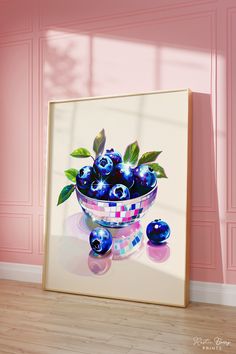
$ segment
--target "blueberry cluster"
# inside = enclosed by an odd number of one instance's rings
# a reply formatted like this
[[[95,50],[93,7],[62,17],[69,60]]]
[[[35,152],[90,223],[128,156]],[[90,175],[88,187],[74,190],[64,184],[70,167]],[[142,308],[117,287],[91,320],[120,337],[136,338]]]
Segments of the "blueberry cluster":
[[[112,148],[104,151],[106,140],[105,131],[103,128],[95,138],[93,144],[93,150],[95,159],[89,150],[83,147],[76,148],[70,155],[75,158],[93,158],[93,166],[86,165],[79,170],[72,168],[65,170],[65,175],[72,183],[64,187],[61,191],[59,196],[57,205],[60,205],[70,197],[77,187],[79,191],[88,196],[100,200],[121,201],[138,197],[147,193],[154,188],[157,182],[157,178],[167,178],[164,168],[156,162],[157,157],[160,155],[161,151],[151,151],[144,153],[139,158],[140,149],[137,141],[134,142],[127,146],[123,156]]]
[[[85,166],[80,169],[76,177],[76,184],[78,189],[84,194],[92,198],[115,201],[120,201],[138,197],[148,192],[156,185],[157,181],[156,173],[149,165],[143,164],[140,165],[135,168],[128,163],[123,162],[121,154],[113,149],[107,149],[104,154],[97,157],[92,166]]]

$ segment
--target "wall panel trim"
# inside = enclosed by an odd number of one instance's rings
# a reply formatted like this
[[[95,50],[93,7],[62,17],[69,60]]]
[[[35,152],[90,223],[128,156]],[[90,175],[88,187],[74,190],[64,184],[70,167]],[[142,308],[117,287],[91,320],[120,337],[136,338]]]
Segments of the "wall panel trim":
[[[33,252],[33,216],[30,214],[10,213],[0,213],[0,218],[2,217],[12,219],[23,219],[27,220],[28,226],[28,247],[26,248],[22,247],[18,247],[18,248],[13,246],[11,247],[0,247],[0,252],[6,252],[23,253],[32,254]]]
[[[33,107],[32,100],[33,78],[33,39],[25,39],[23,40],[18,40],[10,41],[12,40],[5,41],[0,43],[0,47],[10,47],[23,45],[27,45],[29,67],[28,68],[28,87],[27,98],[28,96],[27,102],[28,104],[27,109],[28,115],[27,119],[27,123],[29,131],[28,140],[28,178],[29,182],[28,187],[28,198],[25,200],[0,200],[0,206],[33,206]]]
[[[227,96],[226,94],[227,100],[227,197],[226,195],[227,201],[227,212],[236,212],[236,205],[233,205],[232,196],[232,187],[233,183],[232,166],[233,157],[232,146],[233,141],[232,122],[233,118],[232,113],[232,104],[233,100],[232,85],[232,67],[233,63],[232,58],[232,47],[233,43],[232,24],[233,22],[232,17],[236,12],[236,7],[232,7],[227,9],[227,27],[226,32],[227,36],[226,41],[226,53],[227,73],[226,77],[227,83],[226,88],[227,86]]]

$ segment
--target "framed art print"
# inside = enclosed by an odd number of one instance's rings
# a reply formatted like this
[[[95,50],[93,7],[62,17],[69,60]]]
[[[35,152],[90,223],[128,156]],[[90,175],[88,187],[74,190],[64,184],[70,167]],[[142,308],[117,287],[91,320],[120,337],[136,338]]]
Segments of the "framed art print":
[[[189,89],[176,90],[114,96],[86,98],[62,101],[49,102],[48,155],[45,236],[45,255],[43,285],[44,289],[78,294],[162,304],[185,307],[188,303],[188,290],[189,276],[188,253],[190,217],[191,175],[191,93]]]

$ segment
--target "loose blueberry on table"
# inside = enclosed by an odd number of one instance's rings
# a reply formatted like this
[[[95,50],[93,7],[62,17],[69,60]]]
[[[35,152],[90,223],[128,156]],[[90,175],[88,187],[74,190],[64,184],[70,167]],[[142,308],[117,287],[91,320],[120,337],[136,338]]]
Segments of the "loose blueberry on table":
[[[90,245],[93,251],[98,254],[103,255],[110,251],[112,246],[112,236],[109,230],[108,230],[104,228],[98,227],[94,229],[91,231],[89,238]]]
[[[148,237],[152,244],[160,244],[164,242],[170,237],[170,233],[171,233],[169,225],[164,221],[160,219],[156,219],[148,224],[146,230],[147,237]]]

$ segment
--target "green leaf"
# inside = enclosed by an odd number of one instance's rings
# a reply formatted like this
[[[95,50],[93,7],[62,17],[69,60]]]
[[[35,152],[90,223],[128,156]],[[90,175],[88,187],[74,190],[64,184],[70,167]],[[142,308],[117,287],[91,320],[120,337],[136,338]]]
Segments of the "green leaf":
[[[158,178],[168,178],[163,167],[162,167],[157,163],[150,163],[152,164],[148,164],[156,173]]]
[[[93,145],[93,149],[96,155],[96,157],[100,154],[102,154],[105,146],[106,139],[105,135],[105,131],[103,128],[98,134],[95,139]]]
[[[70,197],[73,192],[75,188],[75,185],[71,184],[72,185],[68,185],[63,188],[59,196],[57,205],[59,205],[64,202]]]
[[[142,155],[138,162],[138,165],[146,163],[155,161],[158,156],[159,156],[162,151],[150,151],[152,152],[147,152]]]
[[[124,163],[132,163],[130,164],[134,165],[136,164],[138,160],[140,148],[139,150],[138,142],[136,140],[135,142],[127,146],[124,156]]]
[[[76,182],[76,175],[78,174],[78,170],[73,168],[69,169],[64,171],[67,178],[73,182]]]
[[[70,154],[72,157],[81,158],[86,158],[91,156],[90,152],[85,148],[79,148],[75,150]]]

